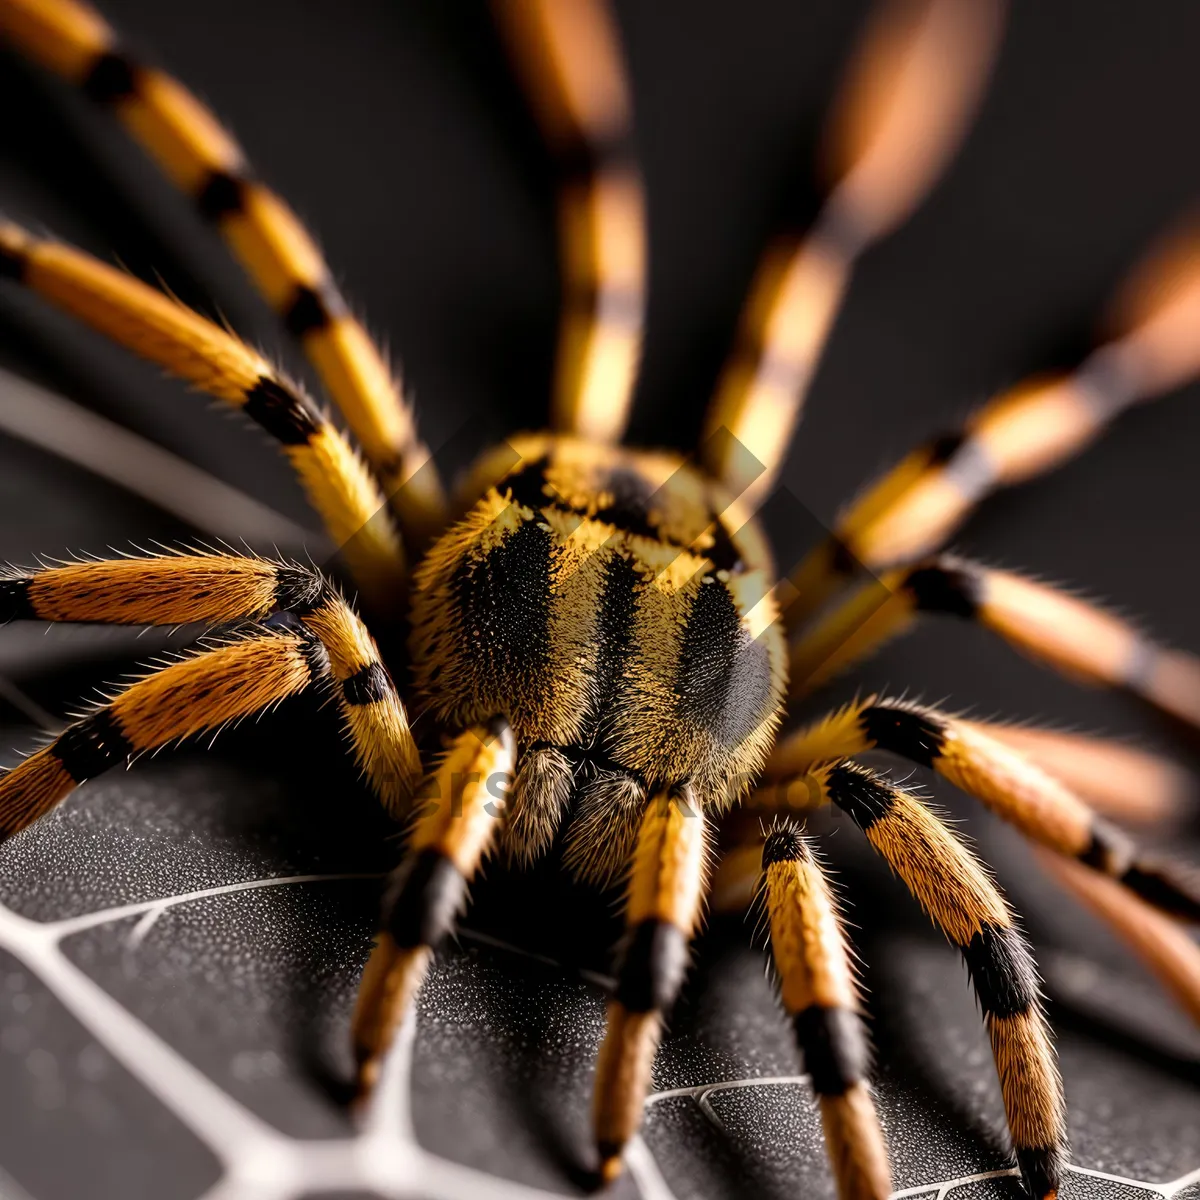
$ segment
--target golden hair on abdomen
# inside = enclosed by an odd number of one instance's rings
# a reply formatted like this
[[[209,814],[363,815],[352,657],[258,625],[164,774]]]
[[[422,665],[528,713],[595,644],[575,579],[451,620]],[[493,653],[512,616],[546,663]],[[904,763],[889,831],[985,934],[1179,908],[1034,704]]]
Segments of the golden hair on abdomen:
[[[412,645],[417,684],[438,719],[456,728],[502,713],[514,729],[520,763],[508,814],[523,836],[510,851],[524,858],[547,845],[571,802],[600,772],[624,774],[642,791],[690,780],[705,807],[725,808],[759,769],[772,744],[785,685],[786,654],[772,595],[772,566],[759,538],[715,485],[674,456],[591,446],[574,438],[520,437],[481,460],[468,485],[478,497],[462,519],[437,542],[415,576]]]

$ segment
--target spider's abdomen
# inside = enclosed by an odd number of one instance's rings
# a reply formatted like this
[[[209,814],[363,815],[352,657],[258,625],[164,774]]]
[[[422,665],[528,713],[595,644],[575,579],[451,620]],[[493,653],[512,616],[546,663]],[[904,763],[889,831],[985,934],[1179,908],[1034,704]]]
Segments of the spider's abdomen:
[[[553,828],[577,792],[585,810],[609,802],[633,808],[633,798],[657,787],[689,779],[706,804],[724,806],[743,790],[770,748],[785,687],[784,643],[772,597],[772,566],[760,534],[733,514],[718,487],[673,456],[624,450],[545,435],[518,438],[484,458],[473,478],[474,507],[435,544],[416,574],[413,645],[417,684],[437,717],[454,728],[502,714],[515,732],[520,759],[512,803],[533,839]]]

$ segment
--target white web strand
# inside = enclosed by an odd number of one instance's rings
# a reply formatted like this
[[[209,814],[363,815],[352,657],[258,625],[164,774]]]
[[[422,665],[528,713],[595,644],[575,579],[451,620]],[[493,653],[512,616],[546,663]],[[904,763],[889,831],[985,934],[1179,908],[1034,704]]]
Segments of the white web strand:
[[[415,1141],[409,1104],[416,1020],[407,1021],[387,1062],[382,1082],[357,1134],[348,1138],[305,1141],[280,1133],[238,1102],[112,997],[62,952],[62,941],[74,933],[136,916],[141,918],[131,938],[139,940],[160,915],[173,907],[235,892],[377,877],[358,874],[284,876],[245,881],[109,908],[52,922],[32,922],[0,904],[0,946],[31,970],[85,1029],[216,1156],[224,1173],[200,1200],[293,1200],[312,1191],[369,1189],[391,1199],[456,1200],[466,1194],[484,1200],[549,1200],[560,1195],[484,1173],[429,1153]],[[807,1084],[807,1076],[771,1076],[720,1081],[655,1093],[647,1099],[647,1108],[672,1098],[687,1098],[704,1110],[712,1094],[728,1089]],[[646,1141],[639,1137],[627,1149],[629,1171],[644,1200],[674,1200]],[[1140,1189],[1169,1200],[1200,1178],[1200,1167],[1169,1183],[1136,1180],[1074,1165],[1069,1172]],[[941,1200],[959,1186],[1016,1174],[1013,1170],[996,1170],[920,1185],[895,1192],[891,1200],[920,1197]],[[0,1172],[0,1200],[26,1200],[27,1194]]]
[[[326,536],[301,527],[286,516],[126,428],[6,370],[0,368],[0,430],[81,467],[166,511],[193,527],[236,546],[246,542],[264,551],[277,546],[280,550],[298,554],[305,548],[320,560],[332,553]]]

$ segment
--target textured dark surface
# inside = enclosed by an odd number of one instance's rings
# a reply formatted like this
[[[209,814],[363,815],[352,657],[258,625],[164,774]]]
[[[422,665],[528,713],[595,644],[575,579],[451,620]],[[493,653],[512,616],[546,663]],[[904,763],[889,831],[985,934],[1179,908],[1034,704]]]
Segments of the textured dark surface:
[[[371,1151],[352,1152],[345,1100],[349,1011],[394,833],[338,760],[334,716],[298,703],[202,752],[175,752],[85,786],[56,816],[0,849],[0,1197],[87,1197],[478,1196],[580,1191],[586,1185],[588,1096],[613,928],[607,899],[574,894],[550,871],[479,884],[465,933],[443,953],[422,997],[411,1059],[411,1129],[398,1089]],[[261,169],[318,229],[349,294],[402,357],[432,441],[470,447],[544,412],[554,320],[554,247],[547,170],[479,6],[347,0],[337,5],[118,2],[109,11],[228,116]],[[1195,197],[1200,12],[1193,4],[1016,3],[996,82],[960,162],[912,223],[864,262],[817,379],[785,482],[821,521],[871,473],[1005,383],[1081,348],[1110,288],[1150,237]],[[756,3],[622,5],[650,186],[655,279],[638,436],[683,444],[695,429],[746,281],[774,212],[800,205],[823,101],[862,6]],[[1055,1002],[1076,1163],[1067,1198],[1130,1199],[1200,1169],[1200,1040],[1102,931],[1034,872],[1016,839],[940,785],[1025,915]],[[723,917],[703,938],[655,1076],[644,1146],[617,1194],[686,1197],[831,1195],[813,1102],[745,921]],[[1052,476],[989,503],[960,539],[969,553],[1070,582],[1144,617],[1162,639],[1200,651],[1196,617],[1199,412],[1196,387],[1127,415],[1089,454]],[[963,968],[878,865],[848,819],[822,825],[866,966],[880,1103],[900,1188],[927,1189],[1006,1167],[997,1090]],[[82,106],[5,58],[0,71],[0,161],[0,206],[168,284],[298,366],[291,348],[187,209]],[[0,352],[9,364],[136,428],[300,519],[299,493],[261,437],[7,290],[0,297]],[[935,620],[837,689],[886,684],[978,710],[1082,724],[1187,753],[1160,723],[1122,698],[1080,690],[1014,657],[968,625]],[[41,455],[0,437],[0,556],[15,559],[188,535],[166,517]],[[58,715],[77,694],[126,668],[120,636],[11,628],[0,633],[0,669]],[[959,1183],[957,1200],[1017,1196],[1012,1178]],[[2,746],[28,747],[33,733],[5,709]],[[778,529],[785,554],[806,530]],[[1190,828],[1173,839],[1200,854]]]

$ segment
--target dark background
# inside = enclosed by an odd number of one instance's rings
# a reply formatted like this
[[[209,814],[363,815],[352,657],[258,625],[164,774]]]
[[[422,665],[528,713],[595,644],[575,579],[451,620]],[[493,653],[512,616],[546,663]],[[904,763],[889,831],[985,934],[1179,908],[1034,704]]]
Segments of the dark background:
[[[551,171],[480,3],[112,1],[105,10],[135,45],[176,71],[233,126],[258,168],[316,229],[346,290],[398,356],[434,447],[463,431],[476,443],[540,423],[547,404],[557,298]],[[1198,195],[1200,8],[1183,0],[1142,3],[1016,2],[993,82],[965,150],[918,216],[864,259],[814,384],[784,483],[821,522],[881,467],[1028,371],[1070,363],[1085,351],[1122,272]],[[649,333],[633,436],[686,447],[694,436],[758,253],[775,224],[811,212],[813,157],[823,111],[865,5],[668,2],[617,5],[629,56],[650,205],[652,264]],[[0,888],[8,905],[39,920],[276,873],[381,870],[396,853],[387,829],[337,762],[332,719],[301,704],[223,741],[211,757],[182,751],[88,787],[55,818],[0,852]],[[377,884],[281,888],[172,910],[132,952],[110,926],[68,944],[72,959],[246,1106],[295,1136],[328,1137],[347,1129],[337,1095],[347,1008],[367,945]],[[594,984],[465,939],[445,956],[422,1004],[414,1077],[417,1138],[442,1156],[557,1191],[577,1187],[601,994]],[[1143,618],[1162,640],[1200,651],[1195,615],[1198,399],[1196,386],[1123,416],[1088,454],[1049,477],[989,501],[958,541],[969,554],[1070,584]],[[968,820],[1042,948],[1063,1046],[1077,1163],[1115,1175],[1164,1182],[1200,1166],[1199,1046],[1100,931],[1039,879],[1010,836],[939,785],[936,796]],[[304,367],[213,237],[101,116],[7,55],[0,63],[0,208],[164,283],[304,373]],[[828,839],[869,966],[883,1107],[904,1188],[1004,1166],[989,1064],[960,967],[844,828]],[[196,1196],[216,1168],[118,1067],[16,966],[0,1009],[0,1163],[35,1200],[80,1194]],[[295,486],[262,438],[8,288],[0,296],[0,360],[133,428],[311,526]],[[785,1085],[719,1092],[707,1121],[691,1100],[653,1108],[646,1139],[675,1195],[804,1194],[826,1188],[806,1089]],[[1186,757],[1190,747],[1128,699],[1073,686],[1016,658],[973,628],[927,626],[837,689],[883,684],[988,715],[1035,717],[1126,735]],[[707,938],[659,1067],[661,1089],[799,1071],[743,925],[723,920]],[[0,559],[186,538],[172,518],[0,435]],[[469,926],[555,957],[604,969],[608,901],[574,897],[545,875],[481,886]],[[74,695],[119,671],[113,635],[7,629],[0,638],[0,670],[57,715]],[[12,746],[29,746],[32,732],[0,706]],[[1121,1189],[1073,1175],[1072,1189]]]

